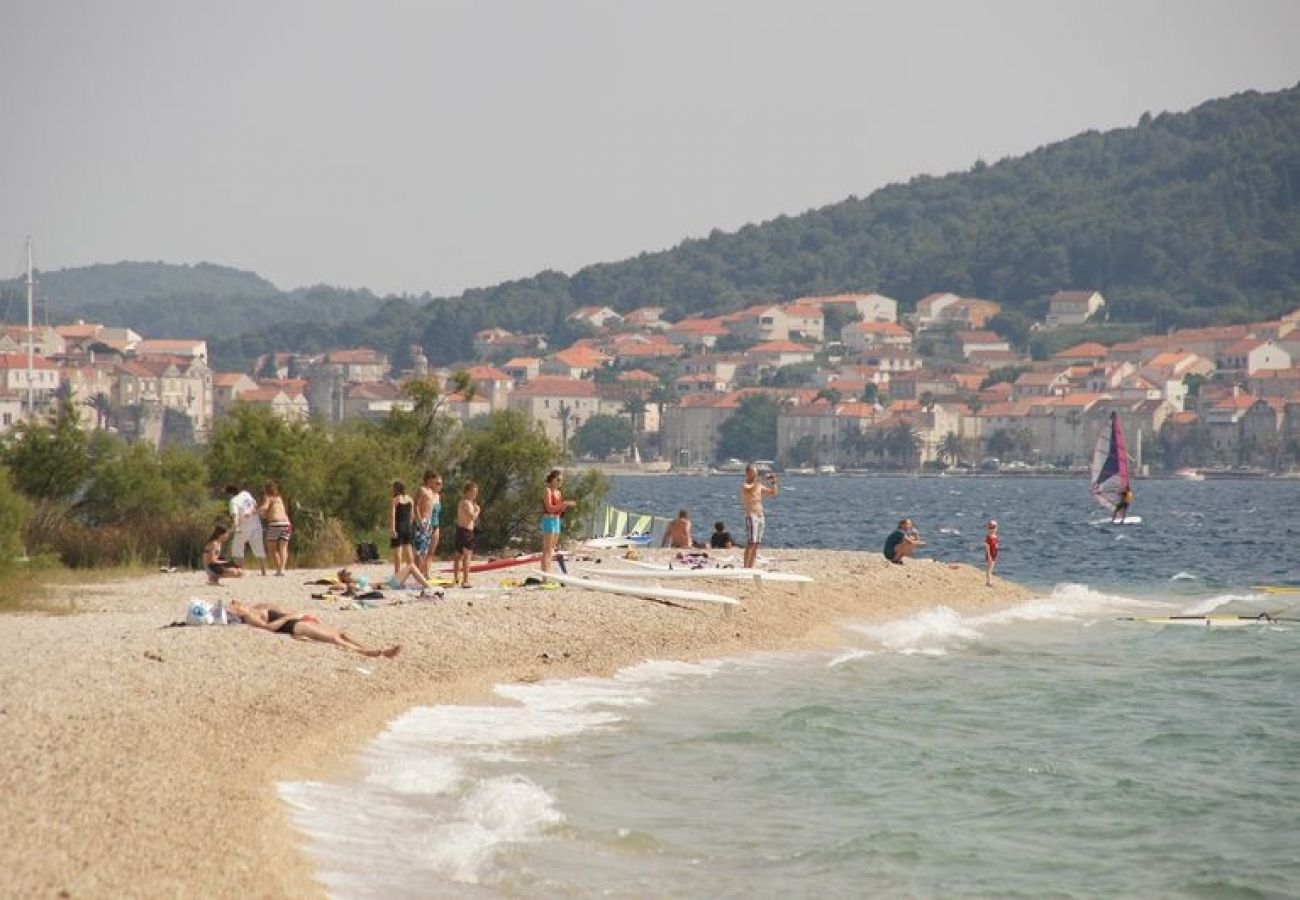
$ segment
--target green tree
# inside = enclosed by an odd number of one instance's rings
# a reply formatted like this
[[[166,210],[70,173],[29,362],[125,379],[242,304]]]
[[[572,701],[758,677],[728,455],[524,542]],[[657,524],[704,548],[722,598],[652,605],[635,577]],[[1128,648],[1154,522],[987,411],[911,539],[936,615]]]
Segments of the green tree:
[[[621,417],[599,414],[592,416],[579,427],[575,434],[575,442],[579,453],[590,454],[603,459],[616,450],[624,450],[630,447],[634,439],[633,427],[629,421]]]
[[[815,462],[817,455],[817,439],[812,435],[803,435],[791,449],[790,456],[792,463],[797,466],[809,466]]]
[[[267,480],[275,480],[280,486],[281,494],[293,504],[301,504],[320,511],[325,486],[331,477],[324,464],[327,457],[325,436],[319,429],[306,422],[287,422],[265,407],[236,403],[227,415],[221,418],[213,429],[207,450],[206,461],[210,482],[215,487],[231,484],[249,487],[256,493]]]
[[[154,520],[162,520],[182,510],[200,508],[207,500],[204,471],[201,462],[194,454],[175,449],[160,453],[144,442],[131,442],[105,436],[102,441],[103,446],[96,454],[88,486],[78,506],[78,513],[91,525],[144,523]]]
[[[963,441],[956,432],[948,431],[941,440],[937,450],[939,457],[950,465],[957,465],[961,462],[963,451]]]
[[[0,576],[12,568],[15,561],[24,553],[23,532],[31,513],[30,505],[14,488],[10,471],[7,466],[0,465]]]
[[[775,459],[777,444],[777,424],[780,408],[776,401],[767,394],[751,394],[743,399],[735,414],[722,423],[719,429],[720,438],[718,452],[720,458],[755,459]]]
[[[89,471],[87,454],[88,438],[78,425],[78,412],[69,400],[58,405],[51,419],[43,422],[30,420],[20,423],[15,430],[15,436],[3,447],[3,462],[10,468],[14,486],[26,496],[35,499],[66,500],[82,489]]]
[[[887,455],[897,460],[902,468],[907,469],[913,468],[918,457],[921,441],[920,435],[910,422],[902,421],[888,428],[886,449]]]
[[[472,480],[478,483],[483,511],[480,524],[483,549],[501,548],[519,543],[538,545],[538,515],[546,473],[563,461],[562,451],[541,431],[516,410],[493,414],[466,431],[469,442],[467,454],[448,491],[448,501],[457,502],[465,481]],[[564,517],[565,528],[570,531],[579,527],[608,491],[608,482],[596,473],[583,473],[565,480],[565,497],[576,501],[580,505]]]

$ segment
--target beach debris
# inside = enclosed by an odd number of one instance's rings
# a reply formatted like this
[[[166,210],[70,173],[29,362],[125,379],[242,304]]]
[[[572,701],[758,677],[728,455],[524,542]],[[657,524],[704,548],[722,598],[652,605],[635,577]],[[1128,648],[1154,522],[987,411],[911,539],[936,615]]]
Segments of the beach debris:
[[[147,659],[158,662],[164,662],[164,658],[160,651],[145,651],[143,655]]]

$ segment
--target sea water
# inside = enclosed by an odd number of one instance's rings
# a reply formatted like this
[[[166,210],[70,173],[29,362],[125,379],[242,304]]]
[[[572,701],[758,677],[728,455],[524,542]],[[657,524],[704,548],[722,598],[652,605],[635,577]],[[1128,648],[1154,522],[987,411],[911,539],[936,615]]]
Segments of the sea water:
[[[899,622],[845,628],[844,647],[832,653],[765,654],[698,664],[647,662],[610,678],[499,686],[498,706],[413,708],[371,742],[347,777],[280,786],[331,894],[340,897],[417,897],[1300,896],[1300,622],[1219,629],[1125,621],[1134,614],[1290,612],[1300,595],[1254,593],[1252,583],[1296,579],[1300,531],[1300,484],[1293,482],[1139,482],[1140,527],[1093,526],[1096,513],[1077,503],[1078,483],[1039,480],[819,478],[793,484],[769,508],[773,557],[783,544],[873,548],[891,519],[912,515],[936,558],[974,560],[982,518],[995,514],[1002,525],[1007,576],[1038,586],[1038,597],[1008,610],[966,617],[936,603]],[[615,503],[672,513],[681,496],[691,496],[697,523],[724,517],[737,480],[663,478],[618,481]]]

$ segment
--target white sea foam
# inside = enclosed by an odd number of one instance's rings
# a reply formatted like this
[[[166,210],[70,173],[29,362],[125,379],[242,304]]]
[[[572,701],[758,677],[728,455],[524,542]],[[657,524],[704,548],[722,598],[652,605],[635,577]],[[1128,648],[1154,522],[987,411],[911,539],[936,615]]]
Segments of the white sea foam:
[[[838,654],[831,659],[827,664],[827,668],[834,668],[857,660],[876,655],[874,651],[859,649],[852,649]]]
[[[1141,601],[1096,590],[1083,584],[1062,583],[1055,586],[1048,595],[1034,598],[1024,603],[1003,610],[972,618],[975,625],[1000,624],[1018,621],[1036,621],[1049,620],[1066,621],[1090,618],[1102,614],[1131,611],[1152,606],[1151,601]]]
[[[857,626],[853,629],[869,637],[887,649],[895,652],[944,650],[944,644],[953,641],[978,640],[982,635],[967,623],[960,614],[945,605],[923,611],[914,616],[881,624]]]
[[[1224,607],[1234,604],[1258,605],[1261,596],[1255,594],[1226,594],[1201,599],[1180,610],[1181,615],[1205,615]]]
[[[564,819],[547,789],[517,773],[501,772],[548,741],[618,724],[629,708],[648,702],[656,690],[684,679],[706,677],[728,665],[771,666],[778,656],[770,654],[732,663],[725,661],[698,663],[652,661],[624,669],[612,677],[497,686],[496,693],[512,703],[498,706],[445,706],[413,708],[397,718],[361,753],[362,777],[346,782],[291,782],[279,786],[299,828],[308,834],[324,880],[334,894],[350,897],[421,896],[431,877],[476,885],[489,876],[495,854],[504,844],[533,840]]]
[[[1184,571],[1180,571],[1169,578],[1170,581],[1182,581],[1199,580],[1200,576]]]

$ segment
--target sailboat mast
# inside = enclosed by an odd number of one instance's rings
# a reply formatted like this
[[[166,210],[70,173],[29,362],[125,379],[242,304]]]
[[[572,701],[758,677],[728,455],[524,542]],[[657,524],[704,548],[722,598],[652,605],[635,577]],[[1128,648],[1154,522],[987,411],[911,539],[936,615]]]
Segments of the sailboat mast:
[[[26,373],[27,389],[27,402],[28,416],[33,418],[35,413],[33,360],[34,352],[34,311],[33,242],[30,234],[26,241],[27,261],[27,275],[26,279],[27,299],[27,369]]]

